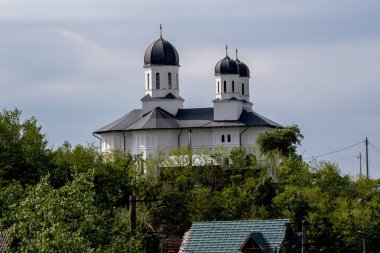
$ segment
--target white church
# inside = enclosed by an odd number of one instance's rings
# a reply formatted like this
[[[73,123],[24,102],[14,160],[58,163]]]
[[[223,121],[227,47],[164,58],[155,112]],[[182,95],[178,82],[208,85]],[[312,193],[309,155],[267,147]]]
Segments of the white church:
[[[282,126],[258,114],[251,109],[253,104],[250,100],[250,88],[249,84],[250,74],[249,68],[237,58],[232,60],[228,55],[226,47],[226,56],[215,64],[215,96],[213,100],[213,107],[205,108],[183,108],[184,99],[180,95],[179,70],[179,56],[175,47],[169,42],[163,39],[161,34],[160,38],[147,47],[144,57],[144,65],[145,95],[141,100],[142,106],[138,109],[134,109],[119,119],[95,131],[93,136],[100,136],[101,151],[105,152],[115,149],[120,149],[127,153],[135,155],[141,155],[144,159],[160,150],[167,151],[180,147],[186,147],[193,149],[208,147],[212,149],[222,145],[228,148],[237,147],[249,147],[255,145],[259,134]]]

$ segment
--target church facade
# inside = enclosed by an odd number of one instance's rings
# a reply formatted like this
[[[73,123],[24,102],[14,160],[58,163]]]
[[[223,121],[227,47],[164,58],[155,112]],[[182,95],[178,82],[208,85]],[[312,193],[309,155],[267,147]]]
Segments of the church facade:
[[[120,149],[135,155],[141,155],[144,159],[160,150],[167,151],[180,147],[187,147],[194,149],[206,147],[212,149],[222,145],[228,148],[237,147],[247,147],[255,145],[259,134],[282,126],[258,114],[252,110],[252,103],[250,99],[250,89],[249,85],[250,71],[248,67],[237,58],[232,60],[227,54],[227,47],[225,57],[218,62],[215,67],[215,96],[213,100],[213,107],[205,108],[183,108],[184,99],[180,95],[179,72],[179,56],[177,51],[171,43],[163,39],[161,34],[159,39],[150,44],[146,50],[144,57],[144,70],[145,96],[141,99],[142,107],[133,110],[117,120],[95,131],[94,136],[100,135],[101,151],[105,152],[115,149]]]

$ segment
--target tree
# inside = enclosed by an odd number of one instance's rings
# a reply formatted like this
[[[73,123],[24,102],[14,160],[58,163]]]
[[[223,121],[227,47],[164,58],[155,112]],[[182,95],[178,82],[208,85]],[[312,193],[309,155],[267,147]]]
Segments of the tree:
[[[24,187],[17,181],[13,181],[6,186],[0,187],[0,230],[3,228],[7,228],[11,226],[13,222],[14,210],[13,206],[18,206],[21,201],[25,198],[26,193]]]
[[[262,153],[266,154],[272,151],[277,151],[281,153],[285,157],[290,155],[292,156],[296,156],[296,150],[297,146],[301,144],[301,140],[303,139],[303,135],[300,132],[300,130],[297,125],[292,125],[281,129],[277,129],[271,132],[266,132],[260,135],[257,142],[259,149]]]
[[[86,175],[82,174],[71,183],[57,190],[51,187],[46,176],[41,181],[41,182],[31,189],[28,195],[15,210],[14,225],[10,228],[15,239],[15,248],[23,252],[27,252],[31,251],[36,252],[92,252],[90,237],[94,236],[93,231],[96,224],[96,209],[93,204],[94,198],[93,184],[91,181],[91,175]]]
[[[365,178],[355,178],[342,174],[336,165],[325,162],[309,165],[297,157],[296,149],[303,137],[296,125],[262,134],[258,139],[259,149],[265,156],[260,156],[256,150],[217,148],[211,152],[205,148],[190,152],[186,149],[178,149],[169,154],[161,152],[144,160],[118,150],[105,154],[100,154],[93,145],[72,147],[67,141],[55,150],[47,149],[45,138],[35,119],[20,120],[21,112],[17,110],[0,112],[0,228],[9,230],[13,236],[12,251],[17,252],[106,252],[159,252],[160,240],[167,233],[182,235],[189,227],[193,221],[289,218],[295,223],[296,230],[300,231],[302,219],[309,222],[308,234],[310,243],[319,251],[338,252],[361,252],[363,239],[369,252],[378,252],[380,237],[380,204],[379,181]],[[128,197],[133,194],[137,200],[137,228],[132,232],[130,225]],[[195,158],[197,163],[188,162]]]
[[[14,239],[12,247],[15,251],[28,252],[74,252],[142,252],[141,234],[130,232],[129,221],[127,217],[125,209],[119,208],[103,209],[96,205],[94,183],[94,171],[90,171],[85,173],[81,173],[76,176],[73,181],[55,190],[49,183],[48,177],[44,177],[36,186],[32,187],[24,200],[14,210],[13,224],[10,229]]]
[[[25,121],[21,122],[21,111],[15,108],[13,111],[3,110],[0,114],[0,186],[8,184],[13,180],[20,181],[23,185],[28,184],[36,184],[41,176],[47,173],[47,169],[49,166],[49,151],[46,147],[47,142],[46,142],[44,134],[41,133],[41,127],[37,125],[37,122],[35,118],[26,119]]]
[[[87,147],[80,145],[78,145],[73,148],[70,143],[66,141],[62,145],[52,152],[52,163],[49,169],[49,179],[51,184],[55,187],[60,187],[66,184],[71,182],[78,174],[91,170],[100,168],[102,162],[99,154],[95,147],[91,145]]]

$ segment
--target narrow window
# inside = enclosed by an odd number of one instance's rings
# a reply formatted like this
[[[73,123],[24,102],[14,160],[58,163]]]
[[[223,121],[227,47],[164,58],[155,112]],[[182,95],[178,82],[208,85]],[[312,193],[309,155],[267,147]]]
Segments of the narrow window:
[[[233,82],[232,80],[232,92],[236,91],[235,90],[234,80]]]
[[[224,93],[228,92],[227,91],[227,85],[225,80],[224,82]]]
[[[172,78],[171,73],[168,73],[168,88],[171,89],[172,87]]]
[[[178,73],[176,73],[176,89],[178,89],[179,82]]]
[[[244,95],[244,83],[243,82],[241,87],[242,89],[242,95]]]
[[[227,137],[228,142],[231,142],[231,137],[229,133]]]
[[[217,87],[217,92],[219,95],[220,91],[220,84],[218,80]]]
[[[223,134],[221,137],[221,142],[225,143],[223,142],[225,142],[225,136]]]
[[[158,73],[156,73],[156,89],[160,89],[160,74]]]
[[[150,76],[148,72],[147,77],[147,88],[149,91],[150,87]]]

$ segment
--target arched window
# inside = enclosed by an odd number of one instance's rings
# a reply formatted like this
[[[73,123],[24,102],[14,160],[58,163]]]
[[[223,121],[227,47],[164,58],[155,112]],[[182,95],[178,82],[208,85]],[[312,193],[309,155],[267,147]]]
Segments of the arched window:
[[[235,88],[234,81],[232,81],[232,92],[235,92]]]
[[[221,142],[225,143],[223,142],[225,142],[225,136],[223,134],[221,137]]]
[[[172,77],[170,71],[168,74],[168,88],[171,89],[172,87]]]
[[[219,95],[220,91],[220,82],[218,80],[217,87],[217,92]]]
[[[244,95],[244,84],[243,82],[241,86],[242,90],[242,95]]]
[[[160,74],[158,73],[156,73],[156,89],[160,89]]]
[[[227,91],[227,85],[225,80],[224,82],[224,93],[228,92]]]
[[[228,134],[227,139],[228,142],[231,142],[231,136],[232,135]]]
[[[150,75],[148,72],[147,77],[147,88],[149,91],[150,87]]]

